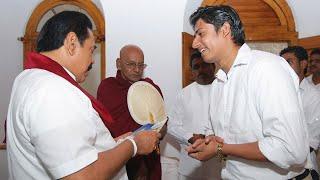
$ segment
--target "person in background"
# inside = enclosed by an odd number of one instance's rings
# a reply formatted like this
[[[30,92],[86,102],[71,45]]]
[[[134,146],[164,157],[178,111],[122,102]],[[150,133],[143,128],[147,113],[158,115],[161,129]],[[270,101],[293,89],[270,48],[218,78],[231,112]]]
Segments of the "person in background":
[[[220,179],[221,164],[216,157],[206,162],[202,162],[189,157],[185,149],[189,143],[194,143],[196,139],[205,137],[205,125],[209,120],[209,107],[211,83],[212,83],[214,79],[215,65],[204,62],[200,52],[196,51],[191,55],[190,62],[190,67],[192,71],[192,76],[195,81],[181,90],[176,99],[176,101],[169,113],[168,129],[168,133],[173,135],[180,144],[181,148],[179,166],[179,180],[199,180]]]
[[[214,64],[220,68],[216,74],[216,79],[212,84],[210,106],[210,120],[214,134],[203,139],[199,139],[187,148],[189,155],[194,158],[201,160],[207,160],[216,156],[224,162],[221,173],[221,179],[288,179],[294,177],[304,170],[309,152],[307,131],[299,96],[299,78],[284,59],[274,54],[251,49],[245,42],[245,34],[239,15],[232,7],[224,5],[201,7],[190,16],[190,21],[195,31],[192,47],[200,52],[205,62]]]
[[[282,49],[279,55],[285,59],[297,74],[300,80],[300,83],[304,78],[304,77],[308,64],[308,54],[306,50],[303,47],[299,46],[290,46],[286,48]]]
[[[110,77],[103,80],[98,87],[97,98],[109,111],[115,123],[114,127],[110,129],[111,133],[116,136],[129,132],[132,132],[142,126],[140,124],[136,123],[130,114],[127,103],[127,94],[130,86],[137,81],[145,81],[151,84],[162,94],[160,89],[150,78],[142,78],[145,67],[146,69],[146,64],[144,64],[144,54],[140,47],[133,45],[125,45],[120,51],[120,57],[116,60],[117,72],[116,77]],[[155,150],[152,153],[146,156],[137,156],[128,161],[126,167],[129,179],[140,179],[161,180],[161,171],[160,156]],[[165,131],[161,133],[163,138]]]
[[[95,38],[93,34],[91,22],[87,16],[79,12],[71,11],[64,11],[55,15],[47,21],[40,31],[37,41],[37,53],[33,52],[28,54],[25,63],[25,70],[16,77],[13,85],[7,117],[7,146],[9,179],[25,180],[32,179],[70,179],[74,180],[81,179],[128,179],[124,166],[132,156],[151,153],[159,140],[160,134],[153,131],[144,131],[134,136],[121,136],[122,142],[117,143],[108,130],[104,125],[104,121],[112,121],[110,115],[96,99],[78,85],[86,79],[93,61],[93,54],[95,47]]]
[[[311,175],[313,179],[319,179],[319,171],[316,159],[316,155],[315,151],[318,149],[320,141],[320,132],[319,130],[320,126],[320,122],[317,122],[317,120],[320,116],[319,105],[320,107],[320,91],[317,92],[316,90],[312,88],[312,83],[309,83],[307,79],[304,78],[304,73],[307,67],[308,53],[303,47],[299,46],[289,46],[281,51],[280,54],[289,64],[298,75],[301,83],[300,86],[302,101],[303,108],[308,129],[309,137],[309,143],[311,156],[311,160],[313,167],[311,171]]]
[[[316,48],[318,49],[313,49],[310,54],[310,65],[309,70],[311,75],[306,79],[308,79],[312,80],[312,82],[315,88],[320,89],[320,57],[320,49]]]
[[[313,49],[310,53],[310,64],[309,69],[310,75],[302,81],[300,86],[302,90],[302,98],[305,115],[307,122],[309,130],[310,142],[310,148],[312,160],[314,165],[317,165],[316,160],[316,154],[315,152],[319,150],[320,142],[320,131],[319,133],[320,125],[320,109],[319,111],[320,103],[320,49]],[[319,175],[319,168],[316,166],[315,168]]]

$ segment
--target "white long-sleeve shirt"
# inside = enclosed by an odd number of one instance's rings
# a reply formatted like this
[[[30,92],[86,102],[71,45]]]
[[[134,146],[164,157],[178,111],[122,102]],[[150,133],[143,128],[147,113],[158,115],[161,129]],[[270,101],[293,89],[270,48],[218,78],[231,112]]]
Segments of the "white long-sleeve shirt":
[[[312,75],[308,76],[308,77],[304,78],[300,85],[301,90],[301,94],[305,116],[305,117],[307,124],[309,136],[309,145],[315,150],[319,149],[320,143],[320,84],[316,85],[312,82]],[[311,160],[313,165],[313,169],[317,170],[319,173],[319,171],[316,159],[316,155],[314,151],[311,154]]]
[[[177,96],[176,101],[172,108],[169,112],[168,132],[176,138],[180,142],[181,146],[179,168],[179,173],[185,176],[206,179],[220,179],[221,163],[215,158],[206,162],[202,162],[195,159],[189,157],[185,149],[188,144],[188,140],[193,136],[193,133],[200,134],[205,134],[204,129],[205,123],[207,123],[209,119],[209,96],[211,85],[201,85],[195,82],[194,82],[183,89]]]
[[[288,169],[291,170],[291,166],[300,166],[296,171],[301,172],[308,154],[308,138],[299,93],[299,80],[297,76],[285,60],[278,56],[268,53],[260,51],[252,50],[245,43],[239,50],[234,63],[227,74],[221,70],[218,71],[216,80],[212,84],[210,111],[211,121],[215,134],[223,138],[226,144],[240,144],[254,142],[258,141],[259,148],[262,153],[270,162],[261,162],[253,161],[231,156],[228,156],[225,166],[222,171],[221,175],[223,179],[289,179],[291,174]]]

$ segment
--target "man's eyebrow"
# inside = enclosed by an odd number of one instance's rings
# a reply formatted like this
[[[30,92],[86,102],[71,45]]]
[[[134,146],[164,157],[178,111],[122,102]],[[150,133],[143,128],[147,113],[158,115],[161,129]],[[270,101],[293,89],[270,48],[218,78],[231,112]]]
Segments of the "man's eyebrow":
[[[195,31],[194,36],[198,34],[200,30],[204,29],[203,28],[199,28]]]

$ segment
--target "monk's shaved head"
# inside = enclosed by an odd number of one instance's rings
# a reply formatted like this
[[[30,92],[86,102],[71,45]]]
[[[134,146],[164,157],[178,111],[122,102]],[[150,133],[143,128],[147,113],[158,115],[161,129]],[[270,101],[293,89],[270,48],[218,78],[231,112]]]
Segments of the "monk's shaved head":
[[[128,56],[128,54],[134,53],[138,53],[143,55],[143,52],[141,48],[136,45],[130,44],[129,45],[125,45],[125,46],[121,48],[120,53],[120,59],[125,59],[126,56]]]
[[[140,80],[141,79],[143,75],[143,71],[146,65],[144,63],[144,55],[142,49],[136,45],[129,44],[121,48],[120,52],[120,56],[117,60],[117,69],[121,71],[121,74],[123,78],[133,83]]]

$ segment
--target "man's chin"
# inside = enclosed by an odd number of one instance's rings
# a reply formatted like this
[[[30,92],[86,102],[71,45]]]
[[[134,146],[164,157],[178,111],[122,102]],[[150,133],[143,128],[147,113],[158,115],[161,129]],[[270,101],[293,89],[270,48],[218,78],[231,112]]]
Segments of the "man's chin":
[[[140,80],[142,78],[137,79],[137,78],[132,79],[134,78],[128,80],[132,83],[134,83]]]
[[[136,82],[142,79],[142,77],[140,76],[133,76],[132,78],[131,76],[129,80],[132,82]]]
[[[86,78],[84,77],[80,78],[78,78],[75,80],[79,83],[83,83],[84,82]]]
[[[88,71],[81,76],[76,78],[76,81],[79,83],[83,83],[86,79],[89,74]]]
[[[214,63],[214,61],[215,63],[214,58],[207,56],[202,56],[204,62],[209,63]]]

